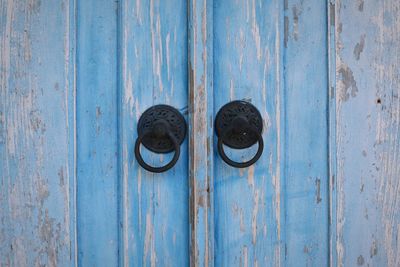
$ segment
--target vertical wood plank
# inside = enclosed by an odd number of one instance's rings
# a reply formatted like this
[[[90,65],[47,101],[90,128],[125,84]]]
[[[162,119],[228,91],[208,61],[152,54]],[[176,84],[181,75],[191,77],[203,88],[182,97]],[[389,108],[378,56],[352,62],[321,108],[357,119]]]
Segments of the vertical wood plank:
[[[329,254],[328,209],[329,205],[328,144],[328,113],[327,10],[326,3],[319,1],[303,1],[289,0],[282,3],[266,3],[259,1],[249,1],[241,3],[220,2],[214,6],[214,57],[215,111],[228,101],[238,99],[250,101],[259,108],[264,118],[264,139],[266,144],[263,156],[253,167],[241,170],[233,169],[217,158],[215,174],[216,262],[217,266],[258,265],[262,266],[295,265],[310,265],[323,266],[328,264]],[[248,152],[237,152],[249,158],[254,149]]]
[[[361,265],[368,266],[400,266],[400,261],[400,156],[400,102],[399,98],[400,78],[399,72],[400,62],[400,2],[395,0],[371,1],[358,1],[336,0],[336,117],[337,193],[336,232],[337,266]]]
[[[337,196],[336,175],[337,171],[336,136],[336,57],[336,52],[335,35],[336,27],[335,0],[327,0],[327,20],[328,25],[327,29],[328,63],[328,76],[329,92],[328,109],[329,117],[328,115],[329,125],[328,129],[329,163],[329,241],[329,260],[330,266],[337,266],[337,259],[336,238],[337,230],[336,232]]]
[[[75,201],[73,193],[75,189],[74,142],[74,46],[74,1],[0,1],[0,244],[0,266],[75,266]]]
[[[142,1],[122,0],[120,6],[121,13],[120,24],[121,74],[120,72],[121,93],[120,150],[122,154],[121,220],[123,228],[122,237],[121,261],[124,266],[189,266],[188,164],[187,139],[181,146],[181,155],[175,166],[167,172],[156,174],[148,172],[139,166],[134,155],[134,146],[137,135],[137,122],[141,114],[147,109],[156,104],[167,104],[173,106],[187,116],[187,87],[188,81],[187,60],[187,2],[182,0],[166,1],[158,0]],[[155,166],[160,166],[171,159],[172,154],[162,155],[151,153],[142,147],[142,153],[146,161]]]
[[[221,106],[232,100],[242,99],[249,101],[259,109],[264,119],[264,128],[263,137],[265,145],[263,155],[255,165],[245,169],[237,169],[226,165],[216,153],[215,157],[215,266],[279,266],[284,261],[284,204],[282,200],[284,195],[283,160],[284,119],[282,98],[283,94],[282,82],[283,28],[282,18],[283,4],[278,1],[219,1],[214,4],[214,115]],[[231,155],[237,160],[249,159],[257,149],[256,145],[249,149],[236,151]]]
[[[117,63],[117,3],[113,1],[97,0],[93,1],[78,1],[77,6],[77,142],[77,199],[78,233],[78,264],[82,266],[116,266],[118,262],[119,229],[118,224],[118,134]]]
[[[191,266],[214,266],[214,200],[213,196],[214,188],[213,131],[213,102],[214,104],[213,84],[213,1],[201,0],[190,0],[188,9],[189,33],[189,134],[189,174],[190,190],[189,194],[190,212],[190,262]]]
[[[308,1],[296,0],[288,0],[285,9],[285,22],[284,80],[285,94],[284,98],[285,114],[285,136],[283,141],[285,145],[285,185],[284,189],[285,197],[285,216],[286,220],[285,229],[285,266],[327,266],[329,259],[329,246],[328,215],[329,199],[328,188],[329,184],[328,145],[328,82],[327,9],[325,1],[313,0]]]

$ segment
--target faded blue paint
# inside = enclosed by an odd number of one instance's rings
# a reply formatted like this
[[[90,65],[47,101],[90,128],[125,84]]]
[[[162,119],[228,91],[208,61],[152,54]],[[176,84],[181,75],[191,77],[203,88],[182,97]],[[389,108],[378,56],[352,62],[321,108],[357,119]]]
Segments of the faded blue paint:
[[[119,230],[118,225],[119,176],[118,169],[118,139],[117,130],[118,116],[117,89],[117,5],[114,1],[97,0],[93,1],[77,1],[77,25],[76,88],[77,92],[76,105],[76,125],[77,197],[77,231],[78,253],[78,265],[85,266],[112,266],[118,263]]]
[[[327,7],[328,27],[327,26],[328,56],[329,96],[328,104],[329,122],[328,140],[329,160],[329,252],[329,262],[330,266],[337,266],[336,232],[336,203],[337,205],[336,196],[336,165],[337,161],[336,152],[336,90],[335,92],[336,84],[336,66],[335,47],[336,49],[335,40],[335,18],[336,14],[335,5],[335,0],[330,0]]]
[[[398,1],[331,0],[235,1],[124,0],[118,1],[36,1],[2,0],[0,4],[0,241],[0,266],[296,266],[398,266],[400,262],[399,230],[400,124],[399,78],[400,30]],[[162,103],[172,105],[179,109],[188,120],[188,136],[181,149],[181,156],[174,169],[162,174],[152,174],[138,167],[133,152],[137,122],[142,112],[152,105]],[[213,119],[220,107],[230,100],[246,99],[259,108],[264,118],[264,154],[254,166],[240,170],[227,166],[216,153]],[[151,163],[157,165],[167,161],[172,155],[155,155],[143,150],[144,157]],[[254,147],[245,151],[228,151],[233,158],[244,159],[256,151]]]
[[[264,118],[264,132],[265,148],[262,158],[251,168],[240,170],[229,167],[218,158],[215,170],[216,266],[256,265],[263,266],[289,265],[308,265],[323,266],[328,264],[328,202],[327,101],[328,97],[327,84],[326,3],[319,1],[288,1],[283,4],[276,3],[246,2],[233,4],[228,1],[219,1],[214,7],[214,45],[215,67],[214,79],[216,111],[229,100],[242,99],[250,101],[260,110]],[[252,148],[252,152],[236,152],[248,157],[256,151]]]
[[[181,153],[178,163],[166,173],[156,174],[145,171],[136,162],[133,149],[137,134],[136,130],[137,122],[142,112],[153,105],[163,103],[174,106],[187,117],[187,86],[188,82],[187,67],[187,5],[185,1],[133,1],[123,0],[120,4],[121,15],[120,22],[120,88],[121,92],[120,105],[120,120],[121,183],[121,223],[122,227],[120,256],[125,266],[187,266],[189,262],[189,243],[188,160],[187,138],[181,146]],[[142,148],[143,155],[149,163],[160,166],[171,158],[172,154],[162,156],[151,153]]]
[[[400,1],[360,1],[336,0],[336,36],[335,40],[336,70],[336,105],[335,109],[336,121],[336,155],[337,161],[335,185],[337,198],[335,223],[336,239],[334,244],[337,250],[337,265],[342,266],[358,265],[371,266],[400,266],[400,149],[400,76],[399,72],[400,62]]]
[[[285,214],[285,248],[286,252],[285,265],[290,266],[329,266],[329,222],[328,217],[329,193],[328,189],[329,181],[328,136],[328,97],[329,91],[328,86],[327,5],[324,1],[314,0],[307,1],[297,0],[289,0],[285,13],[287,24],[287,40],[284,52],[284,80],[285,136],[281,140],[284,144],[284,186],[282,190],[285,196],[284,204]]]
[[[283,5],[277,2],[265,2],[245,1],[233,3],[229,1],[218,1],[214,6],[214,112],[213,117],[221,106],[232,100],[241,99],[248,100],[259,109],[264,119],[264,129],[263,136],[265,145],[263,155],[255,165],[245,169],[237,169],[225,164],[216,153],[215,158],[215,186],[214,190],[215,226],[215,266],[275,266],[282,262],[284,255],[284,243],[282,238],[284,213],[282,187],[283,146],[279,140],[283,140],[283,84],[281,80],[282,68],[283,34],[281,20]],[[247,159],[255,153],[256,145],[250,149],[235,152],[232,156],[240,161],[242,155]]]
[[[0,245],[0,266],[73,266],[75,261],[75,237],[74,158],[74,81],[74,57],[73,52],[74,26],[71,21],[73,17],[74,3],[69,1],[17,1],[0,1]]]

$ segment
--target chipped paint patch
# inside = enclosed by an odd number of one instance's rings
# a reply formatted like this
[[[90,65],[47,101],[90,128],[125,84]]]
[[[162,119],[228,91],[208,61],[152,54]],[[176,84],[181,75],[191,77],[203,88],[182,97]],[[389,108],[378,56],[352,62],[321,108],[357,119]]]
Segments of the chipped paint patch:
[[[254,188],[254,165],[253,165],[248,168],[248,172],[247,176],[248,184],[250,187]]]
[[[260,60],[262,56],[261,43],[260,31],[258,23],[257,24],[256,5],[255,0],[253,0],[252,3],[252,28],[251,30],[253,35],[255,47],[256,47],[257,59]]]
[[[365,261],[362,255],[360,255],[357,259],[357,265],[360,266],[364,265]]]
[[[356,81],[354,77],[353,71],[346,65],[342,63],[339,67],[338,72],[338,85],[337,85],[339,92],[339,96],[343,101],[347,101],[351,97],[356,97],[358,92],[357,82]]]
[[[358,7],[358,11],[363,12],[364,8],[364,0],[357,0]]]
[[[293,20],[293,37],[295,41],[297,41],[299,37],[299,17],[300,17],[302,12],[302,8],[300,7],[299,9],[297,6],[293,6],[292,10]]]
[[[361,34],[360,40],[356,45],[354,48],[353,53],[356,60],[359,60],[360,58],[360,56],[364,49],[365,43],[365,39],[366,35],[364,33],[362,36]]]
[[[321,180],[318,178],[315,179],[316,191],[316,203],[318,204],[322,201],[321,194]]]
[[[257,240],[257,218],[259,207],[259,190],[255,190],[254,194],[253,207],[251,224],[252,232],[252,244],[255,245]]]

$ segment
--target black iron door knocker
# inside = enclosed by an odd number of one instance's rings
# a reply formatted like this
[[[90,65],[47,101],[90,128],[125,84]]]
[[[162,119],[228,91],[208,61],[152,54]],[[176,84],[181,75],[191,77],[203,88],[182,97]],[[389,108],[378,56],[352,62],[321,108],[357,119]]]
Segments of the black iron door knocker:
[[[264,145],[262,136],[263,126],[262,116],[255,106],[245,101],[232,101],[221,108],[216,115],[215,124],[215,128],[218,139],[218,151],[222,159],[228,164],[234,167],[241,168],[249,167],[257,161],[262,154]],[[245,162],[237,162],[230,159],[226,154],[224,150],[223,145],[236,149],[243,149],[248,148],[258,142],[258,150],[253,158]]]
[[[151,172],[158,173],[164,172],[172,168],[176,163],[180,155],[180,146],[184,140],[186,133],[186,123],[184,118],[178,110],[168,105],[156,105],[146,110],[140,117],[137,128],[138,136],[135,145],[135,156],[139,164],[145,169]],[[159,167],[155,167],[151,166],[144,161],[140,151],[140,146],[141,144],[149,150],[156,153],[169,153],[174,151],[174,155],[171,161],[166,165]]]

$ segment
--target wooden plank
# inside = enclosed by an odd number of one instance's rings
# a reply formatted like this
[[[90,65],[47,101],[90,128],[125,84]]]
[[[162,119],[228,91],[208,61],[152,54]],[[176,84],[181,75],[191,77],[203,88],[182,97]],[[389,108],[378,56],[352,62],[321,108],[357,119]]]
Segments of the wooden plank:
[[[116,266],[118,262],[119,235],[118,218],[118,133],[117,64],[117,3],[113,1],[99,0],[79,1],[77,5],[77,110],[77,216],[78,222],[78,264],[84,266]]]
[[[314,0],[307,1],[297,0],[288,0],[285,9],[285,38],[284,63],[285,135],[284,139],[285,169],[284,173],[285,215],[285,266],[328,266],[329,245],[328,216],[329,199],[328,188],[329,184],[328,155],[328,97],[327,18],[327,6],[326,1]]]
[[[214,266],[214,200],[213,196],[214,188],[213,129],[213,54],[213,1],[201,0],[196,1],[192,0],[189,4],[188,12],[189,30],[189,129],[189,171],[190,191],[189,195],[190,211],[190,266]]]
[[[283,124],[284,119],[282,98],[283,94],[282,74],[283,30],[282,16],[283,4],[278,1],[241,1],[237,2],[227,1],[218,1],[214,6],[214,114],[223,105],[232,100],[241,99],[249,101],[259,109],[264,119],[264,128],[263,137],[265,145],[263,155],[256,164],[246,169],[233,168],[224,163],[219,156],[215,156],[215,186],[214,191],[215,201],[215,266],[279,266],[284,260],[284,248],[283,235],[284,231],[283,178],[283,147],[281,142],[285,136]],[[249,149],[236,152],[231,156],[238,160],[249,159],[256,149],[256,145]]]
[[[400,266],[400,183],[400,103],[399,99],[400,87],[399,69],[400,65],[400,2],[396,0],[372,1],[358,1],[336,0],[336,120],[337,192],[336,233],[337,265],[392,266]]]
[[[250,101],[259,108],[264,118],[264,135],[265,149],[262,157],[252,168],[237,170],[227,166],[218,158],[215,171],[216,265],[223,266],[250,265],[254,266],[303,265],[323,266],[328,264],[328,207],[329,202],[328,185],[328,110],[327,41],[327,25],[326,3],[319,1],[303,1],[289,0],[282,3],[246,2],[234,4],[228,1],[217,3],[214,8],[214,56],[215,111],[229,100],[242,99]],[[256,151],[244,152],[247,157]]]
[[[181,154],[178,162],[170,171],[158,174],[150,173],[139,166],[134,155],[134,144],[137,137],[137,122],[143,111],[156,104],[171,104],[187,116],[187,86],[188,82],[187,59],[187,2],[178,0],[164,1],[160,0],[140,1],[123,0],[121,4],[120,33],[121,61],[121,95],[120,148],[122,159],[121,213],[122,231],[121,265],[128,266],[188,266],[189,262],[188,167],[187,139],[181,146]],[[160,166],[170,160],[173,154],[157,155],[142,148],[142,154],[149,163]]]
[[[328,50],[328,70],[329,98],[328,102],[329,122],[328,136],[329,156],[329,253],[329,262],[330,266],[337,266],[336,233],[337,192],[336,181],[336,165],[337,161],[336,156],[336,99],[336,57],[335,34],[336,27],[335,18],[335,0],[329,0],[327,4],[328,26],[327,25],[328,34],[327,32]]]
[[[11,0],[0,2],[0,244],[0,266],[73,266],[75,262],[75,217],[74,213],[75,201],[73,193],[75,189],[74,144],[74,54],[74,1],[22,1]]]

